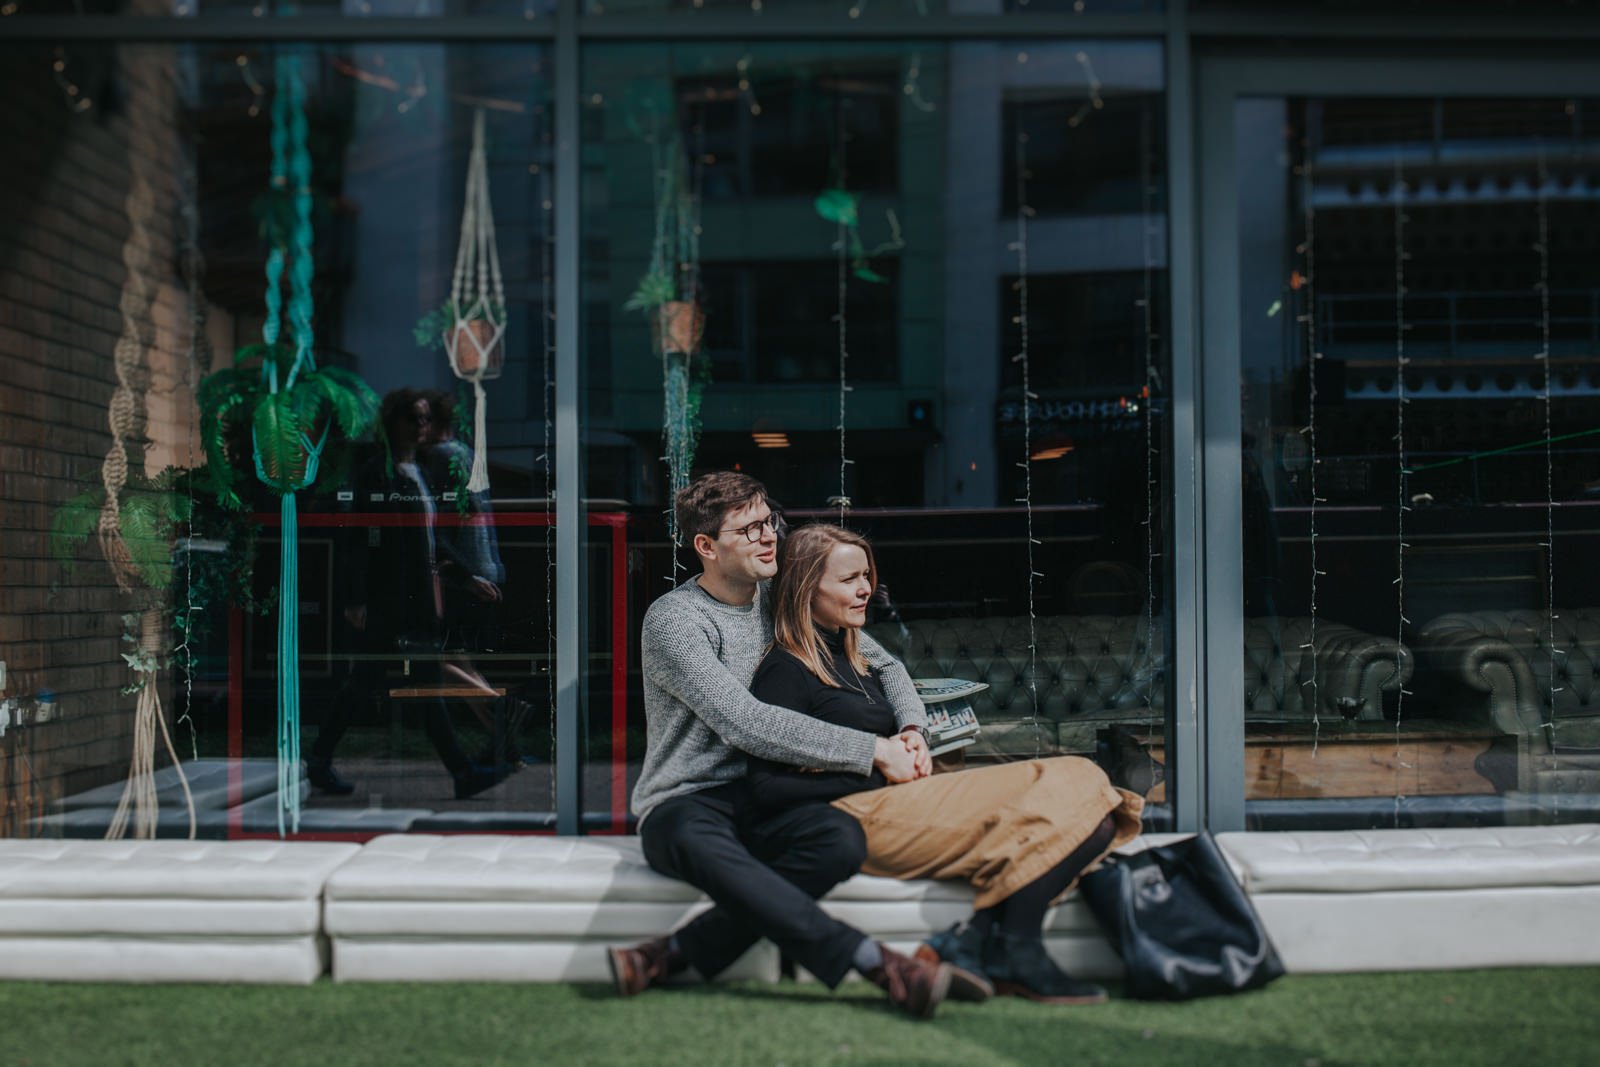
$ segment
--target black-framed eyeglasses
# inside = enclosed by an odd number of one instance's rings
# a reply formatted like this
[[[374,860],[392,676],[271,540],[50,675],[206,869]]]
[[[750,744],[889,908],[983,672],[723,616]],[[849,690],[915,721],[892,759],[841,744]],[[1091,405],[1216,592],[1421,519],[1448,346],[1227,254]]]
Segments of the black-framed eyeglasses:
[[[787,531],[788,527],[781,514],[774,513],[761,520],[756,521],[741,527],[722,529],[718,531],[719,535],[726,532],[741,532],[750,543],[757,543],[762,539],[763,531],[770,528],[775,537],[782,538]]]

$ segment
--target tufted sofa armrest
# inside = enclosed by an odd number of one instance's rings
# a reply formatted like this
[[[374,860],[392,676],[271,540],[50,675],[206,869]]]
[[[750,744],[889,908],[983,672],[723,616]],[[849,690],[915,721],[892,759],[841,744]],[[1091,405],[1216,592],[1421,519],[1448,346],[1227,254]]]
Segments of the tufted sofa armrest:
[[[1393,638],[1372,634],[1334,621],[1304,617],[1265,617],[1246,619],[1244,659],[1247,716],[1310,717],[1314,714],[1364,720],[1383,720],[1383,693],[1397,691],[1410,680],[1414,666],[1412,652]]]
[[[1539,683],[1525,656],[1495,621],[1475,613],[1450,613],[1433,620],[1420,631],[1417,644],[1423,670],[1446,712],[1455,711],[1457,717],[1478,718],[1489,722],[1502,732],[1532,739],[1543,737]]]

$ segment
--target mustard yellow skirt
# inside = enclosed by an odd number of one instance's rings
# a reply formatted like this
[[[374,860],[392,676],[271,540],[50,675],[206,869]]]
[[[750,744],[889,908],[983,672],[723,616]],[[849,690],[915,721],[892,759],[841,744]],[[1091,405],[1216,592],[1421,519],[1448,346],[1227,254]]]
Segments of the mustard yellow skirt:
[[[996,765],[938,775],[838,799],[832,805],[854,816],[864,828],[868,846],[865,874],[903,879],[926,878],[968,881],[975,890],[974,908],[990,907],[1051,870],[1087,839],[1109,813],[1117,826],[1109,852],[1138,835],[1144,799],[1112,785],[1098,765],[1081,757],[1067,756]]]

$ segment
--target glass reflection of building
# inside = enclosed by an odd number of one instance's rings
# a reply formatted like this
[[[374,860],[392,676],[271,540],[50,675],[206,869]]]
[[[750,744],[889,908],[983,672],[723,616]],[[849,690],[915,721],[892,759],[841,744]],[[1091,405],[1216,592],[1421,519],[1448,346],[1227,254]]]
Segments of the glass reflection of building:
[[[645,741],[636,643],[643,611],[675,578],[663,440],[663,361],[633,294],[654,263],[664,146],[678,159],[693,240],[666,257],[704,313],[695,471],[736,467],[764,479],[795,521],[840,517],[875,538],[887,587],[873,630],[921,675],[987,682],[968,764],[1054,753],[1085,753],[1152,798],[1153,825],[1365,827],[1592,819],[1600,789],[1593,675],[1596,344],[1594,109],[1600,93],[1557,47],[1580,15],[1530,2],[1520,43],[1491,58],[1438,39],[1419,10],[1395,58],[1379,47],[1362,5],[1305,5],[1255,45],[1251,1],[889,4],[804,3],[775,29],[737,3],[309,5],[259,20],[305,19],[307,45],[250,33],[236,4],[142,9],[141,43],[108,44],[132,9],[30,31],[52,6],[22,3],[8,16],[6,140],[20,148],[0,199],[3,296],[5,569],[3,834],[102,836],[111,823],[134,743],[131,649],[146,641],[179,760],[218,783],[201,824],[211,836],[272,834],[280,608],[278,499],[255,479],[249,425],[228,442],[246,507],[223,510],[204,470],[201,379],[263,336],[266,256],[299,210],[271,179],[278,57],[301,59],[318,364],[358,374],[398,418],[329,444],[320,481],[299,497],[299,663],[308,832],[627,830],[626,793]],[[485,383],[489,490],[467,491],[477,398],[446,361],[437,312],[454,281],[474,121],[480,113],[503,284],[504,372]],[[138,580],[122,591],[101,539],[103,500],[116,483]],[[165,755],[157,756],[162,834],[187,832]],[[1448,89],[1406,78],[1410,60],[1443,72]],[[368,16],[414,25],[362,38]],[[125,481],[107,473],[118,443],[131,459]]]

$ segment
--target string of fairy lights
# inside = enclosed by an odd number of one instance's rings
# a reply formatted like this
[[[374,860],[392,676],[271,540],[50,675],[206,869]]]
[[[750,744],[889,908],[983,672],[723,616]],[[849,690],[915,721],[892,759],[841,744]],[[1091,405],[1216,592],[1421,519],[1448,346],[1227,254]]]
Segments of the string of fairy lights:
[[[1550,175],[1542,142],[1537,158],[1538,184],[1536,207],[1537,230],[1535,246],[1539,267],[1537,289],[1540,305],[1540,348],[1535,357],[1543,371],[1540,395],[1544,428],[1545,490],[1545,539],[1542,546],[1546,554],[1546,651],[1548,658],[1548,714],[1539,727],[1547,732],[1553,750],[1555,742],[1556,718],[1556,694],[1563,690],[1559,684],[1558,656],[1565,654],[1558,649],[1556,633],[1555,580],[1553,434],[1551,348],[1549,191]]]
[[[1032,408],[1037,396],[1032,387],[1028,259],[1028,223],[1035,213],[1029,202],[1028,134],[1020,123],[1013,144],[1016,202],[1015,239],[1009,247],[1017,256],[1018,278],[1014,286],[1017,297],[1017,311],[1012,320],[1018,328],[1019,341],[1018,350],[1010,359],[1020,367],[1023,417],[1022,459],[1015,465],[1023,472],[1023,495],[1016,500],[1023,505],[1025,517],[1029,664],[1027,678],[1030,701],[1030,730],[1036,759],[1040,754],[1041,746],[1037,674],[1036,583],[1042,575],[1037,569],[1035,547],[1040,544],[1034,528],[1032,469]]]
[[[1154,170],[1154,114],[1147,108],[1142,111],[1140,147],[1142,259],[1141,294],[1138,300],[1144,353],[1144,385],[1141,393],[1145,460],[1145,515],[1142,523],[1145,540],[1144,655],[1154,665],[1157,647],[1155,608],[1155,579],[1157,563],[1155,511],[1155,487],[1158,476],[1159,452],[1155,435],[1154,398],[1159,389],[1158,338],[1154,315],[1154,280],[1157,258],[1157,242],[1163,231],[1157,220],[1155,205],[1159,185]],[[1153,690],[1147,690],[1144,701],[1147,712],[1146,736],[1153,747],[1155,719]],[[1150,686],[1157,685],[1163,674],[1153,670],[1150,675]]]
[[[88,110],[94,106],[92,98],[85,94],[69,73],[68,61],[64,49],[56,47],[51,63],[51,71],[53,79],[62,92],[69,112],[80,113]]]
[[[842,526],[851,503],[847,483],[848,467],[855,463],[847,456],[847,396],[853,389],[848,380],[848,334],[847,311],[848,282],[850,269],[849,226],[842,215],[836,227],[836,280],[837,310],[835,316],[837,332],[838,382],[839,492],[835,500]],[[850,106],[849,98],[841,92],[837,104],[837,183],[841,188],[846,185],[847,141],[845,112]]]
[[[1317,432],[1319,362],[1322,358],[1317,332],[1316,311],[1316,216],[1314,196],[1314,166],[1308,141],[1300,170],[1304,223],[1304,240],[1301,246],[1304,268],[1302,288],[1304,309],[1299,318],[1304,330],[1308,389],[1307,398],[1307,424],[1301,431],[1307,446],[1309,557],[1308,639],[1301,651],[1310,653],[1312,664],[1311,676],[1302,685],[1310,688],[1313,732],[1312,757],[1316,758],[1320,742],[1321,720],[1320,666],[1317,653],[1318,593],[1323,572],[1320,568],[1318,554],[1318,529],[1320,498],[1317,475],[1320,463]]]
[[[1406,265],[1411,255],[1406,249],[1406,226],[1410,220],[1407,208],[1408,187],[1401,158],[1397,154],[1394,166],[1393,189],[1393,227],[1395,290],[1395,385],[1396,389],[1395,428],[1397,501],[1396,524],[1396,575],[1393,581],[1396,600],[1395,666],[1396,694],[1394,729],[1397,775],[1394,801],[1397,826],[1403,795],[1397,771],[1406,765],[1400,758],[1406,697],[1412,694],[1406,689],[1403,670],[1405,628],[1411,621],[1406,614],[1405,559],[1408,547],[1406,519],[1411,510],[1405,417],[1410,401],[1407,391],[1407,371],[1410,361],[1406,347],[1406,335],[1410,328],[1406,320]]]
[[[541,163],[533,163],[529,168],[531,175],[537,178],[540,209],[539,253],[541,308],[541,449],[538,459],[542,472],[546,507],[554,507],[556,489],[553,472],[554,425],[553,404],[555,344],[554,263],[555,239],[551,174]],[[552,756],[552,772],[549,777],[551,812],[557,809],[557,777],[553,770],[557,741],[555,660],[556,656],[555,593],[557,577],[554,521],[547,521],[542,529],[545,566],[545,688],[549,750]],[[536,64],[533,72],[540,73]]]
[[[181,213],[184,228],[180,264],[186,286],[190,331],[186,385],[192,391],[212,366],[212,350],[207,332],[208,304],[204,289],[206,262],[202,246],[197,163],[193,147],[185,149],[180,175]],[[185,624],[182,628],[180,644],[174,649],[174,657],[182,663],[193,658],[191,644],[196,624],[197,603],[195,597],[193,532],[191,527],[191,542],[184,554],[185,582]],[[192,758],[198,758],[198,732],[192,718],[194,669],[184,669],[185,698],[178,724],[188,723]],[[192,458],[200,451],[197,420],[189,420],[189,453]],[[185,480],[188,514],[194,517],[196,497],[193,477]]]

